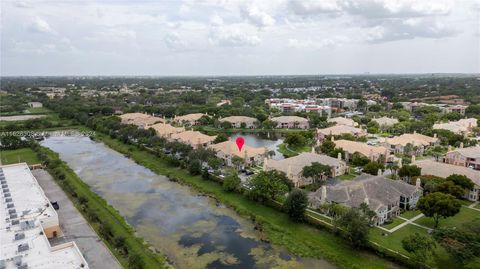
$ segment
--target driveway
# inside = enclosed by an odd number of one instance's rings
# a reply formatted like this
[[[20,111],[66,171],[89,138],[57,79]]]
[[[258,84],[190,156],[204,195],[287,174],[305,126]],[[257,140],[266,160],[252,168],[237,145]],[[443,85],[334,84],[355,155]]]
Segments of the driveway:
[[[121,269],[122,267],[83,217],[80,213],[73,205],[66,195],[49,174],[44,170],[39,169],[31,171],[43,189],[50,202],[57,201],[60,208],[57,212],[59,216],[60,225],[64,234],[64,238],[59,238],[50,243],[57,244],[63,241],[75,241],[80,250],[88,263],[90,269]]]

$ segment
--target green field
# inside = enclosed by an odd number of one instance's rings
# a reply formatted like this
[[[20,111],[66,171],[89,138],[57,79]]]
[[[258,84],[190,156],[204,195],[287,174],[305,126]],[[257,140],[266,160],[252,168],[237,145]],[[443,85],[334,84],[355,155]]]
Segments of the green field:
[[[459,213],[455,216],[444,219],[441,218],[439,222],[439,227],[459,227],[463,224],[472,221],[476,219],[480,219],[480,212],[470,208],[462,207]],[[415,221],[415,223],[431,228],[435,227],[434,226],[434,222],[432,218],[427,217],[423,217]]]
[[[344,268],[388,268],[388,262],[369,253],[353,249],[342,239],[334,235],[328,230],[316,229],[309,225],[294,222],[289,219],[287,215],[269,207],[256,203],[237,193],[225,192],[219,183],[211,181],[207,181],[198,176],[192,176],[185,170],[170,166],[162,159],[148,152],[140,150],[133,146],[126,145],[105,135],[98,134],[97,138],[104,142],[108,146],[117,151],[124,154],[128,154],[133,160],[159,174],[175,178],[182,182],[192,186],[201,192],[210,194],[216,198],[221,202],[228,205],[237,211],[241,215],[255,219],[256,224],[261,226],[266,239],[274,244],[281,245],[285,247],[294,254],[305,257],[310,257],[323,258]]]
[[[402,217],[407,219],[411,219],[420,214],[421,214],[421,212],[416,210],[409,210],[411,211],[406,211],[400,215]]]
[[[23,149],[9,150],[4,150],[0,151],[0,155],[1,163],[5,165],[6,164],[10,164],[22,162],[26,162],[29,165],[35,164],[39,164],[40,162],[36,154],[32,149],[28,148],[21,148]]]
[[[286,158],[292,157],[297,155],[300,153],[305,152],[309,152],[311,151],[311,147],[309,145],[297,146],[288,146],[284,143],[278,145],[278,151],[283,154]]]
[[[46,114],[51,113],[53,112],[49,109],[45,107],[41,107],[37,108],[29,108],[25,109],[29,112],[24,114]]]
[[[385,228],[387,229],[391,229],[401,224],[406,221],[399,218],[394,218],[392,222],[388,224],[384,225],[381,226]]]

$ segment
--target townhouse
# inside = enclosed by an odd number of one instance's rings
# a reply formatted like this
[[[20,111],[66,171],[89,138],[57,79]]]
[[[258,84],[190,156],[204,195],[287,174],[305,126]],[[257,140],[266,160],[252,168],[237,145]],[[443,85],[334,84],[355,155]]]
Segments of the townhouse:
[[[301,117],[295,116],[279,116],[281,117],[277,117],[271,118],[271,121],[275,122],[277,124],[276,128],[286,128],[291,129],[295,128],[302,129],[308,129],[309,127],[309,123],[307,119]]]

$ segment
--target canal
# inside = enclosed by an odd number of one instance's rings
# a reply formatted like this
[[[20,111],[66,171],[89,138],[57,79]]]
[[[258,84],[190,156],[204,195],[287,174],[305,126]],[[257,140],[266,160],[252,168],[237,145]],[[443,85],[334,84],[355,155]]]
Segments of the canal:
[[[169,181],[167,177],[156,174],[101,143],[93,141],[86,137],[49,137],[41,144],[60,154],[61,158],[98,194],[119,211],[143,238],[167,257],[175,268],[297,268],[336,268],[324,260],[300,258],[294,256],[284,249],[261,241],[259,232],[255,230],[252,222],[237,215],[236,212],[218,203],[213,199],[201,195],[189,187]]]

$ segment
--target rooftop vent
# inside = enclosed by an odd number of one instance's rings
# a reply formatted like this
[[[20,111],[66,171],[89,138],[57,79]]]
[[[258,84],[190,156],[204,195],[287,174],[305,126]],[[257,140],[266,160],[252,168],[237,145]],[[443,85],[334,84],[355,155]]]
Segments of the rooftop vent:
[[[34,227],[35,227],[34,222],[32,221],[27,221],[29,220],[25,221],[24,221],[20,223],[21,229],[23,230],[30,229]]]
[[[23,233],[17,233],[15,234],[15,238],[16,242],[18,240],[24,239],[25,238],[25,234]]]
[[[19,245],[18,246],[18,252],[21,252],[29,250],[29,246],[28,243],[23,243]]]

